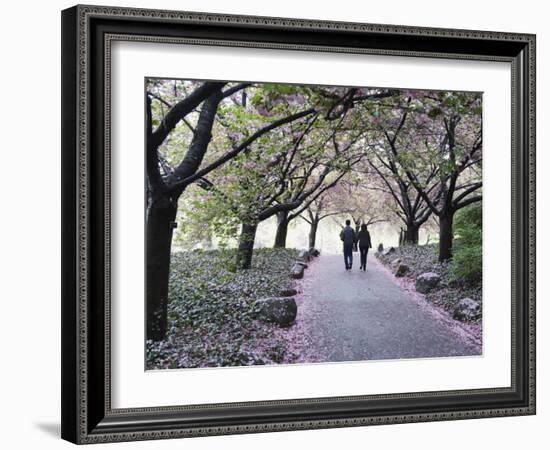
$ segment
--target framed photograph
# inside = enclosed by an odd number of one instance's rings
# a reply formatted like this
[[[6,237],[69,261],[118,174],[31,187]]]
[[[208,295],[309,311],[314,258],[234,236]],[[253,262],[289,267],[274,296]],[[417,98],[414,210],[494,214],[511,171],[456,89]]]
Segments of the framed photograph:
[[[78,444],[535,414],[535,35],[91,6],[76,6],[62,11],[62,438]]]

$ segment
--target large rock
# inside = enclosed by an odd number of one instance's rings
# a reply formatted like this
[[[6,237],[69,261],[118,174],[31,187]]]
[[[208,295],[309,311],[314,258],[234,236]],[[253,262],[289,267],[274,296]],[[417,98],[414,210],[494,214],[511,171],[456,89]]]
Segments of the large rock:
[[[289,297],[270,297],[257,300],[255,303],[255,311],[258,319],[267,322],[275,323],[283,327],[290,326],[295,320],[297,312],[297,306],[295,300]]]
[[[312,248],[309,249],[309,253],[311,257],[318,257],[320,255],[320,251],[319,250],[312,247]]]
[[[379,244],[377,249],[378,253],[381,253],[384,249],[383,244],[381,243]]]
[[[308,264],[305,262],[298,260],[294,262],[296,263],[294,264],[298,264],[304,267],[304,269],[307,269],[308,268]]]
[[[279,296],[282,297],[292,297],[296,295],[297,295],[297,290],[294,288],[290,286],[286,286],[288,287],[284,287],[279,290]]]
[[[308,262],[310,261],[310,254],[308,250],[303,249],[299,251],[298,258],[299,261]]]
[[[396,268],[402,261],[402,259],[401,258],[397,258],[395,259],[391,262],[391,266],[394,268]]]
[[[481,306],[479,302],[467,297],[460,300],[457,305],[453,313],[453,317],[458,320],[464,321],[477,319],[481,314]]]
[[[419,292],[424,294],[430,291],[438,285],[441,279],[439,275],[435,273],[431,272],[427,272],[422,274],[417,277],[416,282],[416,290]]]
[[[396,268],[395,271],[395,276],[398,277],[402,277],[406,275],[406,274],[410,272],[410,268],[406,264],[400,263],[398,263]]]
[[[304,270],[304,266],[296,263],[292,268],[291,271],[291,278],[295,279],[299,279],[303,278]]]
[[[395,252],[395,248],[394,247],[390,247],[382,251],[382,256],[387,256]]]

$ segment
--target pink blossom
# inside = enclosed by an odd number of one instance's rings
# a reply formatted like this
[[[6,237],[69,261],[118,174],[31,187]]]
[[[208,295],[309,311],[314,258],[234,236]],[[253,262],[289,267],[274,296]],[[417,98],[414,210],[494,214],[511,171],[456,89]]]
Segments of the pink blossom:
[[[409,98],[415,99],[420,98],[429,94],[429,92],[424,90],[406,90],[402,93],[407,97],[411,97]]]
[[[380,118],[376,116],[371,116],[370,118],[370,122],[374,124],[380,124],[382,122]]]
[[[303,105],[305,102],[305,98],[301,95],[296,95],[295,98],[296,103],[299,105]]]
[[[233,131],[229,131],[227,134],[230,139],[233,140],[238,140],[240,136],[239,133]]]
[[[262,107],[258,107],[257,110],[258,114],[262,115],[260,116],[268,117],[270,115],[268,111],[264,108]]]

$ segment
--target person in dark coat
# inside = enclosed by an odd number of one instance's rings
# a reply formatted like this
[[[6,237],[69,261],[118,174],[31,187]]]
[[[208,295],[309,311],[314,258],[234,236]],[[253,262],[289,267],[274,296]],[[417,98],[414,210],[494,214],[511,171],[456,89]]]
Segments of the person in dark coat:
[[[356,233],[350,225],[350,220],[346,220],[346,225],[343,229],[340,234],[340,238],[343,242],[343,248],[345,263],[346,270],[351,270],[353,261],[353,246],[356,241]]]
[[[366,266],[368,250],[372,247],[370,235],[366,224],[362,224],[361,228],[357,235],[357,241],[359,245],[361,265],[360,270],[366,271]]]

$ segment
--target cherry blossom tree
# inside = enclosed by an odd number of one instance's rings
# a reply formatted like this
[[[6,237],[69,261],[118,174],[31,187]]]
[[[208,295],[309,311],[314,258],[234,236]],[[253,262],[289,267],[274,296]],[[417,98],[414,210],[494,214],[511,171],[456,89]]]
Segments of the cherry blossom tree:
[[[439,261],[446,261],[452,257],[453,232],[453,222],[454,214],[463,207],[482,200],[481,188],[482,140],[481,95],[477,93],[434,92],[422,96],[418,106],[411,108],[412,101],[410,95],[406,101],[406,109],[402,116],[403,123],[408,120],[420,120],[427,124],[423,127],[412,127],[416,130],[427,129],[431,132],[406,138],[406,142],[400,142],[399,136],[390,135],[389,148],[405,175],[432,213],[439,219]]]
[[[481,199],[481,95],[474,93],[407,91],[371,88],[307,86],[262,83],[210,82],[153,79],[147,81],[145,94],[147,195],[146,226],[146,255],[147,339],[162,340],[166,333],[168,288],[173,231],[177,225],[179,235],[200,235],[211,240],[217,236],[234,237],[237,242],[235,266],[239,269],[250,268],[258,224],[274,216],[278,218],[274,247],[285,247],[289,222],[301,217],[310,223],[310,246],[314,246],[319,222],[327,217],[350,214],[357,225],[390,219],[390,212],[405,226],[405,242],[418,243],[418,229],[431,217],[437,217],[440,229],[440,260],[451,258],[453,214],[459,209]]]
[[[212,139],[212,132],[220,104],[225,100],[249,86],[249,83],[223,83],[217,82],[187,83],[188,91],[184,93],[184,97],[172,104],[154,92],[154,82],[149,84],[145,97],[146,109],[146,157],[147,179],[146,256],[147,338],[155,340],[162,339],[166,335],[168,286],[173,229],[177,212],[179,198],[188,186],[242,153],[254,142],[278,127],[314,113],[313,109],[302,110],[283,117],[277,116],[239,141],[232,142],[232,146],[204,167],[202,164]],[[186,128],[188,139],[182,139],[183,155],[176,165],[170,166],[162,156],[162,147],[176,128],[182,125]],[[162,106],[153,113],[152,102],[158,101]],[[164,114],[163,106],[169,108]]]
[[[370,176],[370,189],[387,194],[393,201],[395,206],[392,210],[404,227],[401,240],[405,244],[418,244],[419,229],[429,218],[432,212],[420,193],[416,191],[399,162],[403,152],[419,140],[425,140],[431,131],[426,130],[425,121],[423,116],[412,118],[412,112],[417,104],[411,104],[411,97],[405,99],[399,96],[393,98],[393,103],[376,110],[376,114],[366,118],[372,130],[372,146],[368,153],[368,164],[363,168],[363,172],[368,176],[373,173],[377,175],[373,184]],[[437,163],[427,169],[426,180],[430,181],[437,174]]]

